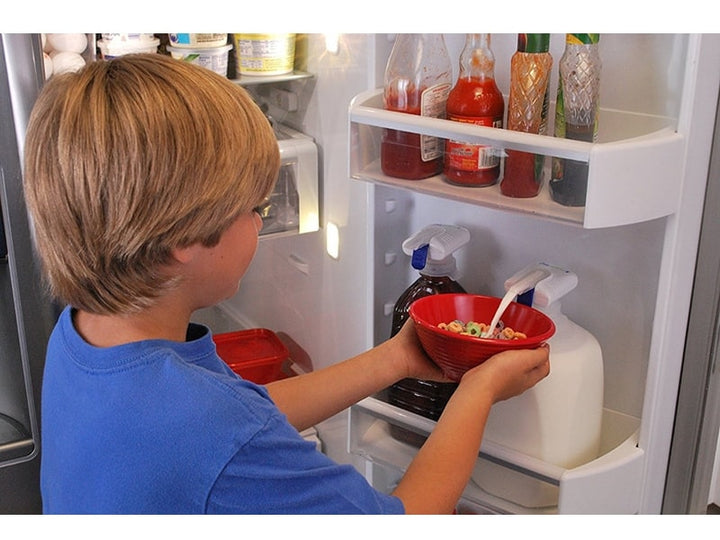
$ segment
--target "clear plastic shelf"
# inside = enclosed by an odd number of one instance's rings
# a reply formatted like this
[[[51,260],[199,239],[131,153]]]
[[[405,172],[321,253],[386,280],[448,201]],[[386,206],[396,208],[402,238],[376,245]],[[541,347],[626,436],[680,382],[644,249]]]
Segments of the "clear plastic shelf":
[[[249,86],[263,84],[276,83],[303,79],[312,78],[314,74],[302,71],[294,71],[290,73],[278,75],[269,75],[265,76],[257,75],[239,75],[231,81],[243,86]]]
[[[603,415],[602,439],[600,455],[594,460],[572,469],[563,468],[487,440],[482,443],[477,467],[495,467],[498,481],[502,483],[503,491],[508,491],[507,484],[516,483],[519,489],[539,490],[540,496],[551,500],[537,507],[528,507],[515,500],[487,492],[477,483],[475,473],[462,496],[469,500],[491,505],[501,511],[516,513],[545,513],[549,511],[563,513],[635,513],[639,510],[641,477],[644,453],[637,445],[638,437],[639,419],[606,409]],[[396,426],[424,436],[432,432],[435,422],[370,396],[350,408],[348,451],[369,461],[404,472],[419,448],[391,436],[391,427]]]
[[[354,178],[478,205],[534,215],[589,228],[598,228],[636,223],[667,216],[676,211],[680,195],[682,166],[685,138],[675,131],[675,120],[671,118],[609,109],[600,109],[601,126],[599,142],[591,143],[480,126],[384,110],[382,106],[382,89],[366,91],[355,97],[349,107],[350,127],[350,174]],[[589,167],[586,207],[567,207],[554,202],[548,192],[547,181],[551,159],[546,159],[545,184],[537,198],[517,199],[501,195],[498,185],[478,188],[455,186],[444,181],[441,175],[415,181],[393,178],[383,174],[380,165],[380,144],[383,128],[388,128],[489,145],[501,150],[511,149],[587,162]]]

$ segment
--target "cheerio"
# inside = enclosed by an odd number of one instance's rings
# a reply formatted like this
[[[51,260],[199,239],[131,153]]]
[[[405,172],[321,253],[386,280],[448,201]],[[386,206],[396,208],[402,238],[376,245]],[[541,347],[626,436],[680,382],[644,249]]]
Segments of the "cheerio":
[[[222,33],[170,33],[168,35],[171,45],[175,47],[200,48],[211,48],[220,47],[226,45],[228,34]]]
[[[237,70],[242,75],[268,76],[284,74],[293,72],[295,52],[295,34],[233,34],[237,55]]]

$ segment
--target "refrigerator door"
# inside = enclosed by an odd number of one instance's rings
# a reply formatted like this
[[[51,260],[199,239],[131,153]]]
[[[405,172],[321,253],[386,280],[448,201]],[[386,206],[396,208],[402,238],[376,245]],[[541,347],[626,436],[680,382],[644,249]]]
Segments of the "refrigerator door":
[[[54,317],[52,304],[45,295],[33,252],[31,232],[22,192],[22,159],[24,135],[31,109],[44,79],[42,68],[42,54],[39,36],[26,34],[2,34],[0,44],[0,199],[6,255],[0,259],[0,412],[0,513],[19,513],[36,512],[41,509],[39,485],[39,396],[45,348]]]
[[[717,239],[720,232],[718,213],[720,206],[720,115],[716,115],[715,128],[698,254],[679,391],[663,508],[664,513],[706,513],[709,500],[714,457],[718,447],[718,434],[720,430],[720,370],[718,366],[718,352],[720,332],[720,253],[717,249]]]

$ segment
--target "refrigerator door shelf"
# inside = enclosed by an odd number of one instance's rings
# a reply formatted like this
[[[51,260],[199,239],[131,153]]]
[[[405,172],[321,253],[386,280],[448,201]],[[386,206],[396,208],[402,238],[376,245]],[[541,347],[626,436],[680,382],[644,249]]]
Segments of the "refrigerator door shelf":
[[[667,216],[675,212],[679,203],[685,138],[675,131],[676,120],[671,118],[610,109],[600,109],[603,128],[598,142],[591,143],[507,130],[384,110],[382,104],[383,90],[371,90],[356,96],[349,107],[350,127],[350,171],[353,178],[411,190],[449,199],[516,212],[532,214],[562,222],[577,224],[589,229],[630,224]],[[512,149],[587,162],[589,166],[586,207],[567,207],[554,202],[549,195],[547,181],[537,197],[524,199],[502,196],[498,185],[475,189],[452,185],[444,181],[441,175],[413,182],[383,175],[380,165],[380,143],[384,127],[491,146],[501,151]],[[550,159],[545,159],[544,178],[549,178]],[[554,103],[548,116],[554,118]]]
[[[317,231],[319,226],[318,154],[316,145],[311,137],[282,125],[275,125],[281,159],[281,165],[274,191],[259,209],[263,222],[263,228],[260,233],[261,238],[300,234]]]
[[[637,447],[639,419],[605,409],[600,456],[593,461],[572,469],[565,469],[486,440],[481,447],[477,467],[491,468],[503,485],[503,492],[507,494],[507,483],[515,484],[518,490],[526,490],[540,494],[543,502],[527,506],[528,499],[513,500],[495,495],[483,489],[471,478],[462,498],[498,512],[509,513],[561,513],[565,514],[620,513],[635,513],[639,511],[641,478],[644,451]],[[349,415],[348,451],[374,464],[396,470],[398,476],[405,471],[418,449],[392,437],[390,431],[392,425],[426,436],[432,431],[436,422],[370,397],[351,407]],[[367,473],[372,483],[372,472]],[[486,486],[492,492],[492,486]]]

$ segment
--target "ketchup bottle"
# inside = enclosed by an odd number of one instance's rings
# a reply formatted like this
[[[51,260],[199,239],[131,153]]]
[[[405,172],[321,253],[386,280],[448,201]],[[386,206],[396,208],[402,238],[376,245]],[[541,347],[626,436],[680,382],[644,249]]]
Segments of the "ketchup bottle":
[[[398,34],[387,64],[384,81],[384,109],[431,117],[444,118],[447,99],[451,86],[452,67],[443,36],[439,34]],[[388,129],[384,129],[381,145],[381,167],[384,174],[402,179],[417,180],[436,175],[442,171],[444,142],[436,137]]]
[[[494,78],[494,69],[495,59],[490,47],[490,34],[468,34],[464,48],[460,56],[458,81],[449,94],[446,109],[449,120],[499,128],[503,127],[504,100]],[[500,158],[492,148],[487,146],[467,144],[459,141],[448,140],[446,144],[444,166],[444,177],[449,183],[466,186],[487,186],[495,184],[500,174]]]

